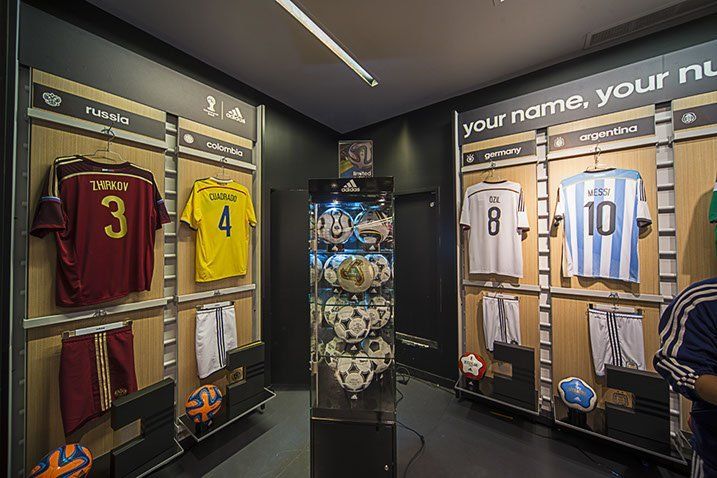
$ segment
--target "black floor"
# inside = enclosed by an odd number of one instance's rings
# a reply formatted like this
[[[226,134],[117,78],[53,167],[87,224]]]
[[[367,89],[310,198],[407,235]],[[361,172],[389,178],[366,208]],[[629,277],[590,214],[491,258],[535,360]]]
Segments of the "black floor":
[[[458,477],[581,478],[639,478],[644,477],[667,478],[681,475],[643,463],[632,455],[615,448],[604,448],[570,434],[556,433],[545,427],[497,415],[470,401],[457,401],[451,392],[414,380],[399,389],[406,395],[399,405],[399,421],[426,436],[426,447],[409,469],[407,477],[416,478]],[[256,413],[190,449],[184,456],[153,475],[164,478],[198,477],[305,478],[309,476],[309,396],[307,391],[281,390],[263,414]],[[411,432],[400,426],[398,435],[399,477],[403,477],[407,463],[419,448],[421,441]]]

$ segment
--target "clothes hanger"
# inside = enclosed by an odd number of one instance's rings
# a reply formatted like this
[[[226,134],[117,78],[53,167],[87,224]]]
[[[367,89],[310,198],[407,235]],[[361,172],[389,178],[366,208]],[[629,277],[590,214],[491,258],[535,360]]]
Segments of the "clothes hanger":
[[[120,153],[111,150],[111,145],[117,135],[113,131],[114,123],[113,123],[101,131],[107,136],[106,147],[97,149],[93,154],[87,155],[83,155],[83,157],[90,158],[101,158],[106,159],[112,161],[116,163],[120,162],[124,162],[124,160]],[[111,157],[112,154],[116,155],[116,158]]]
[[[496,165],[495,161],[491,161],[490,165],[490,169],[488,170],[488,174],[484,180],[484,182],[493,184],[505,182],[507,180],[502,180],[492,181],[491,179],[494,177],[495,173]]]
[[[599,172],[614,169],[614,167],[607,165],[599,163],[599,159],[601,151],[599,144],[595,146],[595,150],[593,158],[594,160],[593,165],[589,166],[584,172]]]
[[[228,162],[228,158],[224,157],[223,156],[220,160],[221,165],[220,170],[220,174],[214,179],[217,179],[221,181],[230,182],[232,178],[228,178],[226,175],[225,167]]]
[[[198,310],[208,310],[222,308],[227,306],[234,305],[234,301],[223,301],[225,302],[212,303],[199,305],[195,307]]]
[[[113,330],[132,325],[132,320],[127,320],[125,321],[121,321],[108,324],[104,324],[91,327],[87,327],[74,330],[64,331],[62,333],[62,338],[65,339],[72,337],[88,335],[97,333],[101,332],[105,332]]]
[[[635,314],[642,314],[642,309],[637,309],[632,307],[624,306],[619,306],[619,296],[617,292],[610,292],[609,297],[612,301],[611,305],[602,304],[597,304],[589,303],[589,308],[595,310],[606,312],[617,312]]]

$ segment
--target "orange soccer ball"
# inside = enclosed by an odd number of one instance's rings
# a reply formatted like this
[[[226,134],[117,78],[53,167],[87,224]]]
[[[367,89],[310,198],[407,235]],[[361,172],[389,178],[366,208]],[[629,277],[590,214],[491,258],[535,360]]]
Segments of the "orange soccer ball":
[[[62,445],[46,455],[31,471],[29,477],[32,478],[81,478],[87,476],[93,464],[93,458],[89,449],[78,444],[70,444],[66,445]]]
[[[220,389],[216,386],[212,384],[200,386],[189,395],[185,404],[186,414],[196,423],[207,423],[214,417],[221,407],[222,403],[222,395]]]

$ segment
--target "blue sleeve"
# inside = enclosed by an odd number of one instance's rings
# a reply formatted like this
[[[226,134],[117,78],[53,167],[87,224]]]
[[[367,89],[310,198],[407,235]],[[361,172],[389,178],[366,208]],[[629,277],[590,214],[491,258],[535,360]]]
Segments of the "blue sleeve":
[[[695,390],[695,383],[698,377],[706,374],[717,375],[717,319],[717,284],[689,289],[675,299],[662,316],[659,329],[661,343],[653,361],[656,371],[662,375],[678,393],[694,401],[700,399]]]

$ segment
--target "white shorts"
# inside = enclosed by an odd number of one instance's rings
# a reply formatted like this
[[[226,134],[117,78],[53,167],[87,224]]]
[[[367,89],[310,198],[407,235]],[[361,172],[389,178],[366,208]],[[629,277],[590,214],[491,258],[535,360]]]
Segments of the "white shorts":
[[[642,315],[633,313],[611,312],[590,308],[588,312],[591,345],[596,375],[605,376],[605,364],[642,370],[646,369],[643,334]]]
[[[202,379],[223,368],[226,364],[226,351],[237,347],[237,337],[235,313],[233,304],[228,305],[220,304],[208,304],[197,310],[195,342],[198,376]]]
[[[483,322],[486,347],[488,351],[493,352],[495,341],[503,342],[511,344],[521,344],[519,309],[519,302],[517,298],[498,295],[497,297],[483,296]]]

